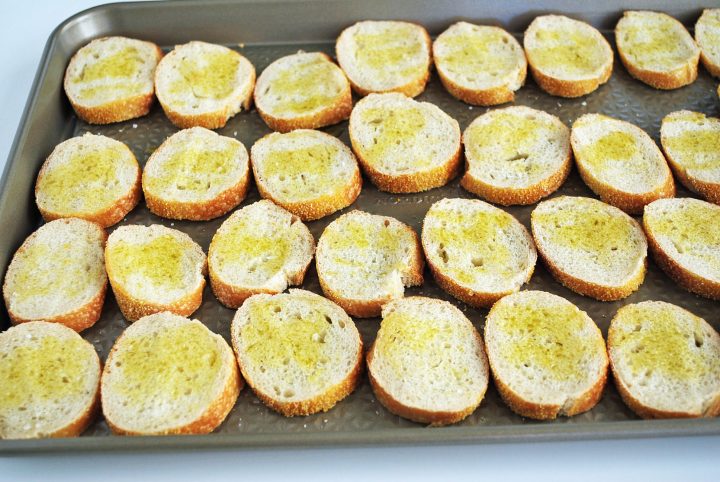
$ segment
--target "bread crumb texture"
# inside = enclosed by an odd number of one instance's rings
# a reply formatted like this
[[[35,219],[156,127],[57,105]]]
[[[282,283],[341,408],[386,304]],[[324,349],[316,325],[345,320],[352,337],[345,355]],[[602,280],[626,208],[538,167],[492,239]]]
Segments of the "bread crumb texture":
[[[154,237],[148,241],[140,243],[133,243],[122,240],[113,243],[108,252],[108,256],[113,264],[113,274],[116,280],[122,285],[129,286],[134,278],[141,279],[146,283],[150,284],[152,290],[173,289],[181,289],[185,286],[186,256],[187,246],[175,237],[169,234]]]
[[[670,114],[663,120],[662,129],[662,144],[671,160],[689,175],[697,178],[702,181],[720,183],[720,118],[708,117],[701,113],[685,111]]]
[[[167,93],[170,103],[183,105],[187,104],[187,93],[191,91],[194,97],[203,99],[207,98],[218,100],[228,97],[236,87],[237,78],[241,57],[234,51],[227,49],[212,49],[202,53],[202,56],[186,56],[181,58],[177,65],[178,74],[170,84]]]
[[[619,39],[619,48],[623,54],[631,63],[644,70],[659,71],[671,70],[682,67],[696,55],[698,49],[687,31],[678,21],[668,15],[647,11],[645,12],[627,12],[618,24],[616,33]]]

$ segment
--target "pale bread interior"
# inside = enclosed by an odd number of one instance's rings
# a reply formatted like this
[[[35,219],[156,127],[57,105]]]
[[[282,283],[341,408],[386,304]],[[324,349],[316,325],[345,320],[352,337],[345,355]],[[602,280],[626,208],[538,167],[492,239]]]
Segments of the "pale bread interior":
[[[714,9],[705,9],[695,25],[695,40],[697,44],[701,49],[706,59],[716,66],[720,67],[720,8]]]
[[[684,110],[671,113],[663,119],[661,129],[661,138],[663,147],[668,156],[687,176],[703,182],[714,183],[720,183],[720,119],[713,117],[709,117],[704,114]]]

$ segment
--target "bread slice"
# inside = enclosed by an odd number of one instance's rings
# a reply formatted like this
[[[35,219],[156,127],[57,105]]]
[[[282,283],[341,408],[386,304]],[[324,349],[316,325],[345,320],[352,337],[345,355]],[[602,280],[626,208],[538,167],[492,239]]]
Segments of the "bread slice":
[[[675,305],[661,301],[646,301],[639,303],[622,306],[611,322],[608,334],[608,347],[612,371],[617,388],[626,404],[642,418],[710,417],[720,415],[720,336],[705,320]]]
[[[207,220],[221,216],[239,205],[245,197],[249,183],[249,160],[247,150],[241,142],[229,137],[221,136],[210,130],[200,127],[178,131],[168,138],[155,150],[146,163],[142,179],[142,185],[147,205],[150,211],[159,216],[172,219]]]
[[[609,80],[613,66],[613,52],[610,45],[600,32],[589,24],[560,15],[546,15],[536,17],[525,32],[523,43],[531,73],[536,83],[549,94],[564,97],[579,97],[590,93]]]
[[[250,297],[235,314],[231,327],[232,343],[243,375],[254,392],[264,404],[285,416],[307,415],[329,410],[353,391],[359,382],[362,370],[363,350],[362,341],[353,321],[341,308],[323,297],[305,290],[293,289],[286,293],[272,295],[260,294]]]
[[[196,41],[177,46],[164,57],[157,67],[155,78],[156,95],[167,117],[173,124],[182,129],[198,126],[210,129],[222,128],[230,118],[243,109],[247,110],[251,107],[253,89],[255,84],[255,68],[244,56],[224,46]]]
[[[91,124],[105,124],[123,121],[143,116],[148,113],[154,100],[154,88],[153,79],[157,65],[163,55],[161,50],[155,43],[117,36],[96,39],[78,50],[71,59],[64,76],[64,89],[69,100],[78,117]]]
[[[558,189],[568,176],[571,166],[570,130],[556,117],[545,112],[522,106],[514,106],[490,111],[476,118],[463,132],[463,139],[467,169],[460,182],[465,189],[491,202],[502,205],[533,204]]]
[[[3,295],[10,320],[14,324],[40,320],[62,324],[78,332],[87,329],[96,323],[100,316],[107,288],[107,278],[104,268],[103,248],[106,240],[106,232],[98,224],[75,218],[67,218],[48,222],[28,237],[14,255],[7,270],[3,286]]]
[[[576,120],[572,126],[571,143],[578,170],[583,180],[602,200],[631,214],[641,214],[645,205],[657,199],[675,196],[675,187],[672,174],[662,153],[650,136],[638,127],[630,123],[599,114],[585,114]]]
[[[358,102],[352,112],[349,125],[349,133],[353,149],[363,170],[373,183],[381,190],[394,193],[409,193],[420,192],[444,185],[456,175],[460,166],[460,149],[461,137],[458,123],[434,104],[416,101],[401,94],[392,93],[388,94],[371,94]]]
[[[422,285],[424,262],[417,234],[410,227],[394,218],[376,215],[360,211],[352,211],[341,216],[327,226],[319,239],[316,256],[316,266],[320,285],[325,295],[340,306],[349,314],[356,317],[375,317],[380,315],[382,306],[390,300],[404,297],[404,286]]]
[[[356,92],[362,96],[372,93],[398,92],[414,98],[424,91],[428,80],[431,63],[431,40],[426,30],[418,24],[400,21],[361,21],[343,30],[336,42],[336,54],[338,62],[346,74]]]
[[[700,54],[700,50],[682,23],[665,13],[649,11],[625,11],[615,29],[615,35],[619,56],[629,73],[637,79],[657,89],[675,89],[690,84],[696,80]]]
[[[462,301],[476,307],[488,307],[502,297],[516,291],[531,278],[537,259],[537,254],[531,237],[523,225],[511,215],[502,210],[480,200],[446,198],[433,204],[428,211],[423,221],[422,236],[422,245],[430,268],[436,281],[441,288]]]
[[[531,215],[532,233],[539,253],[553,277],[572,291],[603,301],[620,300],[637,290],[644,280],[646,268],[647,241],[639,224],[632,218],[617,208],[591,198],[562,196],[540,202]]]
[[[105,251],[105,266],[116,300],[123,315],[127,320],[132,322],[151,314],[166,311],[185,316],[192,314],[201,305],[207,265],[206,257],[199,245],[183,232],[160,225],[129,225],[119,227],[109,236]]]
[[[220,227],[213,237],[208,252],[209,275],[212,289],[220,302],[231,308],[238,308],[245,299],[254,294],[265,293],[275,294],[283,291],[290,285],[301,285],[307,269],[313,258],[315,246],[313,237],[308,229],[296,216],[266,200],[262,200],[235,211]]]
[[[350,148],[334,136],[315,130],[299,129],[286,134],[272,133],[256,141],[251,150],[252,166],[257,187],[262,197],[269,199],[306,221],[315,220],[331,214],[352,204],[360,194],[362,181],[356,158]]]
[[[384,306],[382,312],[383,319],[375,341],[367,355],[367,365],[370,382],[376,398],[391,412],[417,422],[438,426],[459,422],[475,411],[483,399],[488,386],[489,370],[482,339],[468,318],[457,308],[448,302],[424,297],[411,297],[392,301]]]
[[[93,420],[99,409],[100,360],[92,345],[72,330],[56,323],[33,321],[8,329],[0,334],[0,384],[3,388],[0,394],[0,439],[18,439],[56,437],[70,437],[80,435]]]
[[[676,198],[656,201],[646,207],[643,218],[643,224],[653,258],[666,274],[682,287],[692,292],[708,298],[720,300],[720,206],[690,198]]]
[[[560,416],[571,416],[591,410],[600,399],[607,379],[608,358],[602,334],[591,318],[573,304],[560,296],[541,291],[522,291],[501,299],[491,309],[486,319],[484,332],[486,348],[494,381],[503,399],[513,411],[525,417],[542,420],[554,419]]]
[[[700,49],[700,59],[709,73],[715,77],[720,77],[720,8],[713,9],[704,9],[695,26],[695,41]]]
[[[275,131],[286,132],[296,129],[312,129],[335,124],[348,118],[352,109],[352,98],[350,85],[344,73],[326,54],[319,52],[299,52],[278,59],[271,63],[260,75],[254,92],[254,99],[259,115],[268,126]]]
[[[162,312],[143,317],[126,329],[116,341],[109,354],[101,379],[102,407],[106,422],[114,433],[126,435],[202,434],[211,432],[221,424],[234,405],[244,382],[240,377],[232,349],[221,336],[212,332],[200,322],[167,312]]]

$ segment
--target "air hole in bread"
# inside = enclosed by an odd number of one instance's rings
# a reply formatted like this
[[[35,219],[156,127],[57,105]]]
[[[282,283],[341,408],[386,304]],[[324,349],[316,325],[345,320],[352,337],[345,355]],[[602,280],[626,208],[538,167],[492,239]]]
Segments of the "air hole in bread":
[[[287,389],[283,392],[283,396],[286,398],[290,398],[294,396],[295,394],[295,392],[293,390]]]
[[[438,250],[438,254],[444,263],[447,264],[449,259],[447,252],[443,249]]]
[[[474,257],[471,259],[471,263],[476,267],[482,267],[484,264],[482,258],[478,257]]]
[[[704,342],[702,333],[695,331],[694,334],[694,339],[695,345],[697,348],[701,348],[703,346]]]
[[[324,315],[324,317],[325,319],[328,324],[332,324],[332,320],[328,315]]]
[[[279,306],[275,306],[273,309],[273,312],[276,313],[280,313],[282,310],[283,309]]]

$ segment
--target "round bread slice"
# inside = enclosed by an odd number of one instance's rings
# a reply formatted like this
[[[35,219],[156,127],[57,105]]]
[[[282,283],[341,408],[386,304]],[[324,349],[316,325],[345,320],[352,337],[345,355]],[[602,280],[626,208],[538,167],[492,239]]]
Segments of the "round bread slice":
[[[697,21],[695,27],[695,41],[700,49],[700,59],[709,73],[715,77],[720,77],[720,7],[713,9],[705,9]]]
[[[441,288],[462,301],[476,307],[488,307],[502,297],[516,291],[531,278],[537,259],[537,253],[531,237],[523,225],[511,215],[502,210],[480,200],[458,199],[444,199],[433,204],[428,211],[423,221],[422,236],[422,245],[430,268],[436,281]]]
[[[523,43],[531,73],[537,84],[549,94],[564,97],[579,97],[590,93],[609,80],[613,66],[613,52],[610,45],[600,32],[589,24],[560,15],[546,15],[536,17],[525,32]]]
[[[260,75],[254,93],[255,103],[260,116],[271,129],[282,132],[286,132],[296,129],[312,129],[335,124],[348,118],[352,109],[352,97],[350,85],[344,73],[326,54],[318,52],[309,53],[299,52],[298,53],[280,58],[271,63]]]
[[[571,168],[570,130],[556,117],[545,112],[522,106],[514,106],[501,109],[493,110],[476,118],[463,133],[467,170],[460,182],[465,189],[491,202],[502,205],[533,204],[557,190],[567,178]]]
[[[585,114],[576,120],[572,127],[571,143],[578,170],[583,180],[602,200],[631,214],[641,214],[645,205],[657,199],[675,196],[675,186],[672,174],[662,153],[651,137],[644,131],[633,124],[599,114]]]
[[[420,25],[399,21],[361,21],[343,30],[336,42],[336,55],[339,63],[357,93],[362,96],[372,93],[398,92],[413,98],[424,91],[428,80],[431,63],[431,40],[426,30]]]
[[[163,54],[160,48],[154,43],[117,36],[95,39],[77,51],[70,61],[64,77],[64,89],[78,117],[91,124],[105,124],[123,121],[143,116],[148,113],[154,100],[154,91],[153,78],[157,66]]]
[[[485,344],[494,381],[503,399],[513,411],[525,417],[541,420],[555,419],[559,416],[571,416],[591,410],[600,399],[607,379],[608,360],[605,343],[599,329],[590,317],[566,299],[550,293],[539,291],[522,291],[501,299],[490,310],[485,323]]]
[[[164,57],[158,66],[155,75],[155,87],[157,97],[167,117],[173,124],[182,129],[198,126],[213,129],[224,127],[229,118],[240,112],[243,108],[249,110],[252,100],[252,94],[255,83],[255,69],[247,59],[235,51],[220,45],[196,41],[177,46]]]
[[[243,384],[232,350],[224,339],[210,330],[198,320],[190,319],[167,312],[163,312],[143,317],[126,329],[116,341],[109,354],[101,379],[101,393],[103,414],[109,427],[115,434],[134,435],[204,434],[211,432],[221,424],[234,405]]]
[[[358,317],[375,317],[380,315],[382,306],[390,300],[404,297],[404,286],[417,286],[422,284],[424,260],[417,234],[410,227],[394,218],[370,214],[362,211],[352,211],[335,220],[326,227],[318,242],[316,257],[316,266],[320,285],[325,295],[344,309],[348,314]]]
[[[608,333],[608,346],[610,361],[615,383],[624,401],[635,413],[644,418],[712,417],[720,414],[720,336],[705,320],[677,306],[661,301],[646,301],[621,307],[611,322]]]
[[[98,411],[100,370],[100,360],[92,345],[83,339],[74,331],[62,325],[40,321],[34,321],[17,326],[0,333],[0,384],[3,388],[0,394],[0,439],[17,439],[78,436],[90,425]]]
[[[286,134],[272,133],[258,140],[251,149],[252,166],[257,187],[262,197],[269,199],[306,221],[315,220],[331,214],[352,204],[360,194],[362,181],[356,158],[350,149],[338,139],[320,131],[300,129]]]
[[[700,50],[687,30],[679,21],[664,13],[649,11],[625,11],[615,29],[615,37],[619,55],[625,67],[633,77],[657,89],[675,89],[690,84],[696,80],[700,54]]]
[[[188,316],[198,309],[202,301],[202,292],[205,285],[204,275],[207,267],[206,257],[199,245],[183,232],[160,225],[129,225],[119,227],[109,236],[105,251],[105,266],[116,300],[123,315],[127,320],[133,322],[144,316],[164,311],[169,311],[179,315]]]
[[[457,308],[448,302],[424,297],[410,297],[404,299],[391,301],[383,307],[382,314],[383,318],[376,339],[367,355],[368,374],[373,391],[378,400],[391,412],[416,422],[438,426],[459,422],[475,411],[483,399],[488,386],[489,370],[482,339],[468,318]]]
[[[293,289],[286,293],[272,295],[260,294],[250,297],[235,314],[231,327],[232,343],[243,375],[254,392],[262,402],[272,409],[287,417],[328,411],[352,392],[359,383],[362,370],[363,350],[362,341],[353,321],[339,306],[316,294],[303,290]]]
[[[8,314],[13,324],[40,320],[62,324],[78,332],[93,326],[100,317],[107,288],[107,278],[104,267],[103,249],[106,239],[106,233],[99,225],[82,219],[66,218],[49,222],[29,236],[14,255],[6,273],[3,288],[3,293]]]
[[[296,216],[266,200],[261,200],[236,211],[224,222],[212,238],[208,254],[209,275],[212,289],[219,301],[230,308],[238,308],[246,298],[254,294],[265,293],[275,294],[283,291],[290,285],[301,285],[307,269],[312,260],[315,248],[313,236],[308,229]]]
[[[644,280],[646,268],[647,242],[639,223],[619,209],[594,199],[581,197],[561,196],[539,203],[531,215],[532,234],[538,250],[550,273],[562,284],[573,291],[603,301],[620,300],[638,289]]]
[[[248,153],[244,145],[235,139],[219,135],[201,126],[177,132],[165,140],[149,158],[143,171],[142,185],[147,205],[150,211],[159,216],[172,219],[189,220],[209,220],[225,214],[240,204],[245,197],[249,182],[249,162]]]
[[[460,166],[460,152],[461,136],[458,123],[434,104],[416,101],[401,94],[391,93],[387,94],[371,94],[358,102],[352,112],[349,125],[349,133],[353,149],[364,172],[380,190],[395,193],[411,193],[420,192],[444,185],[456,175]]]

